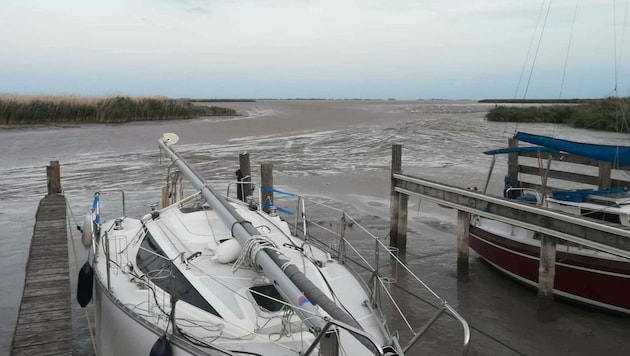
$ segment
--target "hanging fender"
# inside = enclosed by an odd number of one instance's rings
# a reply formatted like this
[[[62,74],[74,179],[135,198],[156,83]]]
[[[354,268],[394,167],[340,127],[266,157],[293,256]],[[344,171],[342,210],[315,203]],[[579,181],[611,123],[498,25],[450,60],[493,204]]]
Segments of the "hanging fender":
[[[92,298],[93,293],[93,289],[94,271],[92,267],[87,260],[82,267],[79,272],[78,278],[77,289],[77,300],[80,306],[84,308],[88,305]]]
[[[88,213],[85,217],[81,231],[82,232],[81,236],[81,241],[83,246],[87,248],[91,246],[94,233],[94,222],[92,213]]]

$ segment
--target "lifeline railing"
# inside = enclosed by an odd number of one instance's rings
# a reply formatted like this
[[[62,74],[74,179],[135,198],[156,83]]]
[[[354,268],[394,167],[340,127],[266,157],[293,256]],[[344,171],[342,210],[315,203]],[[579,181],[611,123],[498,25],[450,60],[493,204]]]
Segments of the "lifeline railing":
[[[342,210],[314,200],[307,199],[303,196],[263,186],[260,189],[273,189],[273,193],[279,193],[274,200],[278,212],[284,212],[288,210],[276,205],[285,202],[279,196],[297,199],[295,212],[289,215],[294,215],[292,232],[296,236],[301,235],[306,242],[314,242],[325,249],[335,254],[340,263],[349,263],[362,268],[370,275],[370,281],[366,288],[369,292],[370,296],[369,306],[375,315],[384,301],[388,301],[401,319],[411,335],[409,340],[403,349],[406,354],[434,324],[445,313],[451,316],[460,324],[463,331],[462,355],[467,353],[470,337],[470,329],[465,319],[445,300],[441,298],[414,273],[410,269],[407,265],[398,258],[396,249],[385,245],[382,238],[377,237],[346,212]],[[405,272],[438,302],[436,304],[424,301],[437,311],[422,325],[418,328],[414,328],[411,321],[404,313],[402,308],[392,292],[392,287],[397,287],[406,292],[411,293],[397,285],[399,270]],[[370,264],[360,251],[361,247],[354,244],[364,244],[371,239],[374,243],[374,263]],[[319,222],[309,219],[306,213],[306,202],[312,203],[317,211]],[[336,216],[330,216],[327,228],[321,218],[322,213],[321,208],[333,212]],[[363,236],[359,239],[353,239],[349,237],[349,229],[361,232]],[[387,330],[386,318],[381,314],[381,328]],[[338,232],[333,230],[335,219],[339,219]],[[354,268],[350,268],[355,274],[359,274]],[[391,276],[385,276],[388,271]],[[318,234],[317,229],[323,231]]]

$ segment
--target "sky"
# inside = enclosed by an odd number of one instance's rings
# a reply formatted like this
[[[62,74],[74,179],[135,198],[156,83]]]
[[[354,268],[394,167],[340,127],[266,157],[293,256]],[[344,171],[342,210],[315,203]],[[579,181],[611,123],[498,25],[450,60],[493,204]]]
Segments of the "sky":
[[[630,96],[630,0],[518,0],[320,0],[54,0],[0,0],[0,93],[36,95],[162,95],[170,97],[213,98],[391,98],[401,99],[566,98],[594,98],[614,95]]]

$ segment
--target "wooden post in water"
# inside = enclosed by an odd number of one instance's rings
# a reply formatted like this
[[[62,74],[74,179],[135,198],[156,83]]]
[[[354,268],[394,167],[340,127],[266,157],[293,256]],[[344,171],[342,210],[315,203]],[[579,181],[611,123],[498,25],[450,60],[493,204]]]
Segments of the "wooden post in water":
[[[554,298],[553,294],[555,274],[556,250],[556,238],[542,233],[541,238],[540,260],[538,286],[538,321],[548,322],[553,320],[553,304]]]
[[[399,193],[399,204],[397,237],[398,255],[401,260],[405,260],[406,252],[407,234],[408,212],[408,199],[409,197],[405,194]]]
[[[517,182],[518,178],[519,166],[518,153],[514,152],[512,153],[508,153],[508,171],[507,175],[508,175],[512,182]],[[518,147],[518,140],[514,138],[508,138],[508,147]]]
[[[611,188],[611,173],[612,165],[610,162],[606,162],[600,161],[599,164],[598,185],[598,189],[606,189]]]
[[[399,144],[393,144],[392,147],[391,180],[390,195],[390,247],[395,248],[400,252],[401,247],[398,240],[399,234],[400,209],[401,203],[400,194],[395,191],[396,181],[393,175],[402,173],[401,163],[402,165],[402,146]],[[406,250],[406,246],[404,246],[402,250]]]
[[[167,207],[169,204],[169,190],[167,185],[166,185],[162,187],[161,196],[161,203],[162,208]]]
[[[269,213],[268,205],[273,205],[273,192],[267,189],[273,189],[273,163],[262,163],[261,166],[261,203],[263,207],[263,211]]]
[[[46,167],[47,169],[47,179],[48,195],[57,194],[61,193],[60,170],[59,161],[50,161],[50,165]]]
[[[458,248],[457,259],[457,276],[459,281],[467,281],[469,276],[469,230],[471,218],[471,213],[462,210],[458,210],[457,215],[457,244]]]
[[[251,182],[251,174],[250,157],[248,152],[244,152],[239,155],[239,164],[241,177],[241,182],[247,183]],[[252,188],[251,184],[238,184],[238,197],[241,201],[245,201],[247,197],[252,195]]]

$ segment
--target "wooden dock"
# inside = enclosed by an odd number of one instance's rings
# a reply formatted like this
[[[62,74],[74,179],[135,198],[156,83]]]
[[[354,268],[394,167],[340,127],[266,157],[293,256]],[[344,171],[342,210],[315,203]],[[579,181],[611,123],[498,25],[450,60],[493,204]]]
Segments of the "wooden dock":
[[[13,340],[12,355],[72,355],[73,342],[72,337],[72,323],[67,236],[66,209],[66,198],[58,192],[60,188],[58,184],[52,184],[52,188],[49,180],[49,194],[41,200],[37,212],[26,270],[24,288]]]

